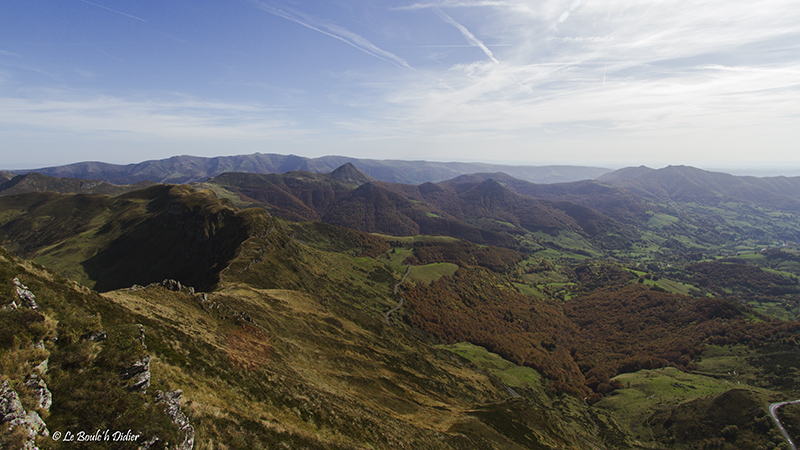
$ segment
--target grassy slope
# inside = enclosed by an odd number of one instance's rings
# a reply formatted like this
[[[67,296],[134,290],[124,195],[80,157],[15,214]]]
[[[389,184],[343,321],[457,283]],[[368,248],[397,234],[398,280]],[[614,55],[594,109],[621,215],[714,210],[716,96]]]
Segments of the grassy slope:
[[[175,278],[186,284],[206,290],[215,284],[220,271],[246,236],[247,220],[253,213],[235,211],[230,204],[184,186],[157,186],[116,197],[96,195],[37,193],[0,198],[4,222],[0,228],[0,242],[14,252],[37,261],[89,286],[102,290],[160,281],[166,278]]]
[[[391,288],[404,272],[402,263],[412,252],[399,248],[387,260],[358,257],[368,251],[374,251],[381,246],[367,239],[354,246],[348,244],[343,246],[340,241],[347,233],[336,231],[322,239],[329,230],[312,229],[317,225],[294,227],[294,233],[282,231],[280,224],[267,218],[262,212],[251,210],[238,213],[248,230],[248,239],[244,241],[229,267],[222,274],[221,292],[212,294],[212,299],[224,299],[224,304],[238,305],[242,307],[227,312],[211,311],[217,315],[215,321],[201,315],[188,314],[188,318],[180,315],[189,313],[198,301],[194,298],[179,299],[176,294],[164,293],[159,290],[155,293],[139,292],[111,293],[108,298],[115,298],[120,304],[134,309],[134,315],[114,313],[131,320],[148,323],[155,336],[163,333],[162,338],[155,338],[153,368],[160,367],[164,374],[163,380],[192,381],[197,379],[198,387],[192,388],[196,397],[210,396],[209,401],[214,407],[198,406],[197,417],[205,417],[207,426],[205,432],[217,447],[224,442],[244,442],[254,436],[261,436],[263,426],[276,431],[284,442],[296,444],[334,446],[348,439],[332,437],[340,424],[327,428],[308,424],[310,418],[303,415],[303,409],[298,406],[296,416],[283,416],[283,421],[276,419],[277,425],[263,417],[279,417],[272,409],[258,421],[248,407],[263,413],[264,408],[247,400],[247,392],[254,393],[237,384],[244,376],[220,368],[224,361],[238,360],[239,364],[248,365],[242,361],[250,361],[253,353],[264,350],[246,348],[242,350],[225,351],[225,357],[211,355],[204,361],[192,361],[192,354],[212,354],[211,349],[220,353],[232,335],[234,342],[242,339],[235,334],[238,329],[249,329],[236,312],[247,312],[248,317],[255,317],[267,309],[261,302],[277,304],[275,299],[284,300],[283,309],[284,317],[274,311],[272,316],[263,319],[279,330],[278,334],[290,340],[287,353],[294,357],[298,351],[297,359],[292,359],[293,367],[305,367],[303,375],[290,371],[280,372],[283,376],[297,378],[310,377],[301,383],[286,387],[292,396],[309,397],[305,392],[323,387],[325,392],[344,387],[348,397],[355,391],[362,393],[355,396],[358,404],[351,410],[357,416],[364,411],[382,411],[388,415],[380,417],[397,426],[396,419],[404,420],[414,415],[413,426],[397,433],[405,439],[420,432],[418,426],[429,425],[431,418],[443,407],[440,403],[433,407],[434,412],[401,412],[414,409],[402,402],[419,395],[430,396],[433,390],[422,390],[411,382],[398,390],[384,386],[385,380],[379,379],[380,390],[394,393],[396,399],[383,393],[380,402],[369,402],[368,397],[376,397],[373,378],[368,381],[360,380],[330,381],[336,370],[325,367],[326,373],[317,373],[319,355],[337,354],[339,348],[322,345],[318,342],[337,341],[342,336],[330,330],[330,326],[337,327],[334,320],[343,325],[351,324],[358,332],[350,337],[350,342],[361,346],[357,350],[352,346],[350,352],[361,351],[364,356],[360,363],[370,362],[370,368],[396,384],[409,373],[420,374],[419,369],[411,370],[412,365],[396,369],[398,357],[401,361],[406,353],[421,352],[425,360],[442,360],[444,369],[431,378],[446,386],[453,382],[452,378],[437,378],[443,373],[452,373],[457,363],[451,367],[453,361],[428,348],[421,350],[417,346],[421,344],[405,334],[412,330],[404,330],[403,335],[407,342],[390,350],[375,343],[376,336],[386,337],[383,333],[397,331],[391,328],[384,328],[380,319],[382,312],[396,304],[396,300],[391,295]],[[521,424],[530,428],[538,422],[515,401],[496,403],[507,396],[508,392],[493,377],[503,378],[491,372],[489,377],[479,383],[487,383],[493,387],[485,391],[472,385],[463,387],[473,393],[467,397],[456,395],[448,400],[459,407],[449,407],[450,428],[438,428],[433,433],[449,432],[445,440],[450,446],[471,445],[481,442],[500,447],[502,442],[511,446],[509,439],[515,433],[491,417],[528,417]],[[662,406],[670,408],[719,392],[721,385],[691,377],[654,371],[631,374],[631,393],[626,389],[618,390],[620,398],[631,397],[626,401],[620,401],[616,407],[608,407],[620,415],[631,428],[635,428],[637,423],[641,424],[647,412]],[[101,224],[112,222],[125,222],[116,215],[112,221],[108,218],[117,213],[114,207],[103,207],[87,224],[76,214],[63,214],[68,208],[55,209],[51,214],[45,210],[27,223],[35,234],[57,240],[54,236],[44,231],[51,230],[56,217],[67,217],[62,222],[76,225],[56,232],[76,234],[66,245],[56,246],[41,245],[44,258],[39,261],[60,265],[62,270],[76,267],[71,262],[75,254],[85,254],[88,244],[95,245],[102,233],[97,233]],[[586,412],[582,406],[572,405],[574,407],[558,409],[555,416],[547,418],[568,428],[584,430],[596,427],[596,422],[590,423],[576,417]],[[585,242],[563,235],[556,237],[541,235],[540,240],[550,239],[565,246],[550,249],[556,257],[586,258],[583,254],[565,253],[564,248],[573,248],[591,254]],[[562,280],[563,272],[553,272],[532,285],[542,288],[534,288],[544,299],[552,295],[548,289],[570,288],[571,283]],[[412,270],[419,275],[415,281],[428,283],[448,274],[453,267],[438,262]],[[664,389],[658,388],[659,403],[642,402],[642,396],[649,389],[637,376],[663,379]],[[126,206],[131,218],[142,219],[138,216],[143,212],[147,213],[151,200],[135,197],[126,198]],[[643,284],[655,284],[674,292],[689,292],[692,286],[662,278],[657,281],[646,279]],[[29,205],[21,204],[6,209],[3,218],[11,218],[30,210]],[[621,442],[615,436],[620,432],[607,430],[599,434],[599,442]],[[213,204],[196,196],[184,203],[191,207],[201,205],[201,209]],[[654,226],[672,234],[676,222],[669,220],[663,220]],[[308,313],[311,304],[320,304],[329,316]],[[373,359],[387,356],[394,355],[391,363],[376,366]],[[285,395],[273,402],[273,406],[292,404],[290,396]],[[691,382],[696,389],[674,388],[671,379],[678,383]],[[385,431],[375,431],[370,435],[376,444],[362,444],[381,446],[379,435]],[[231,403],[243,402],[248,408],[231,410]],[[462,377],[475,381],[469,371],[455,371]],[[522,435],[517,437],[514,445],[529,445]],[[327,397],[312,397],[312,403],[332,401]],[[780,267],[790,269],[783,273],[797,273],[789,262]],[[205,371],[217,372],[215,376],[204,381]],[[723,358],[732,358],[731,354],[717,356],[717,362],[722,365]],[[260,428],[253,433],[240,431],[243,427]],[[347,369],[338,368],[340,374],[353,367],[362,367],[351,362]],[[272,325],[270,320],[279,317],[278,321],[289,325]],[[411,242],[430,239],[425,237],[406,238]],[[87,211],[82,207],[72,206],[72,212]],[[488,399],[496,401],[483,406],[475,406]],[[642,411],[633,420],[630,414],[638,409]],[[764,260],[764,255],[752,255],[754,260]],[[192,372],[187,367],[201,367],[200,372]],[[275,354],[271,345],[268,352],[270,360]],[[270,385],[259,384],[258,390],[268,389]],[[244,398],[228,392],[245,392]],[[304,353],[306,347],[317,349],[311,353]],[[201,336],[197,343],[188,336]],[[345,353],[342,360],[348,360],[352,355]],[[307,331],[316,326],[320,328],[318,332]],[[265,334],[272,344],[274,335]],[[547,441],[558,448],[557,440]],[[295,335],[298,330],[306,330],[305,334]],[[480,398],[475,392],[484,392],[485,396]],[[580,446],[580,440],[574,440],[572,444]],[[477,350],[466,352],[470,354],[481,353]],[[570,295],[568,290],[563,293],[567,299]],[[247,373],[260,369],[247,368]],[[290,316],[301,318],[291,322]],[[138,296],[146,296],[150,299],[141,300]],[[267,433],[272,440],[277,439],[274,435]],[[262,331],[266,333],[267,326],[262,325]],[[499,433],[505,433],[507,437],[498,437]],[[475,363],[477,368],[486,361]],[[239,351],[246,356],[235,356]],[[81,196],[72,196],[73,202]],[[367,390],[363,384],[373,386]],[[113,237],[113,230],[106,237]],[[224,293],[225,297],[213,297]],[[493,392],[494,398],[485,392]],[[424,439],[430,437],[427,430]],[[324,441],[312,441],[318,437]],[[544,251],[537,256],[546,256]],[[234,384],[228,379],[237,379]],[[399,242],[404,239],[391,238]],[[217,388],[227,384],[223,390]],[[313,413],[309,412],[314,423]],[[514,386],[503,380],[506,385]],[[372,427],[381,427],[373,423]],[[703,395],[695,396],[700,391]],[[553,430],[547,433],[556,434]],[[692,395],[684,395],[691,391]]]
[[[579,420],[556,410],[548,412],[514,399],[500,382],[452,360],[448,353],[430,346],[412,331],[384,325],[379,315],[362,306],[371,300],[369,292],[330,297],[288,289],[261,289],[238,283],[232,272],[223,276],[223,288],[205,295],[169,291],[160,287],[112,291],[100,296],[5,254],[1,261],[3,289],[10,290],[10,277],[19,276],[36,294],[49,327],[29,330],[2,349],[3,375],[16,387],[43,357],[50,356],[51,369],[44,376],[54,395],[54,408],[44,416],[53,431],[102,428],[130,429],[176,441],[181,437],[153,401],[156,389],[183,389],[182,405],[196,431],[196,448],[269,448],[280,445],[309,448],[526,448],[562,448],[589,449],[584,437],[602,443],[604,435],[591,431],[592,415],[582,415]],[[153,384],[146,394],[126,393],[118,374],[119,361],[140,355],[134,342],[139,323],[145,331]],[[49,336],[57,330],[59,342],[47,344],[47,354],[27,354],[30,342],[40,334]],[[350,257],[348,265],[328,277],[344,277],[363,263],[362,259]],[[110,339],[96,343],[80,338],[87,331],[103,329]],[[325,259],[311,250],[308,258],[318,265]],[[514,430],[506,429],[505,424],[516,423]],[[57,445],[42,439],[40,445]]]

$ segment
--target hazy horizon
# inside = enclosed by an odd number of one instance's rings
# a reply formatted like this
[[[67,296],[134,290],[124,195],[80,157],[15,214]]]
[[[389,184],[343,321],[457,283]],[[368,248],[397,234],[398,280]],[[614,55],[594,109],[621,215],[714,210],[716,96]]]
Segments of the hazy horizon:
[[[467,163],[488,164],[500,166],[526,166],[535,167],[558,166],[590,167],[607,169],[611,171],[629,167],[645,166],[654,169],[659,169],[669,166],[692,166],[706,171],[726,173],[739,176],[749,176],[762,177],[785,176],[789,177],[800,176],[800,165],[790,165],[777,163],[771,164],[729,165],[721,164],[706,166],[698,166],[690,164],[675,164],[653,165],[632,163],[628,164],[614,164],[600,165],[594,164],[544,163],[540,164],[508,161],[474,160],[439,160],[388,158],[361,158],[344,155],[336,155],[332,154],[312,157],[294,154],[269,152],[273,154],[299,156],[311,159],[332,156],[381,161],[420,161],[436,163]],[[86,161],[73,161],[62,164],[36,165],[22,163],[16,164],[4,164],[0,167],[0,171],[33,171],[40,169],[75,164],[97,162],[123,166],[184,156],[206,158],[214,158],[214,156],[184,155],[171,155],[164,158],[143,160],[131,160],[127,162],[112,162],[100,160]],[[256,152],[251,154],[216,155],[220,157],[244,156],[263,152]]]

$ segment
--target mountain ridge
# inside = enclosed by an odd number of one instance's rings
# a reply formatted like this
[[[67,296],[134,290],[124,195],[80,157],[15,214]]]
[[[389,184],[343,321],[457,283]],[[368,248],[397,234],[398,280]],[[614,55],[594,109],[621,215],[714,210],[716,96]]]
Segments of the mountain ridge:
[[[204,157],[184,155],[123,165],[98,162],[84,162],[27,170],[12,170],[6,171],[17,175],[34,172],[50,176],[100,180],[115,184],[133,184],[143,181],[179,184],[204,181],[225,172],[282,173],[297,170],[306,170],[312,172],[328,173],[341,166],[350,163],[377,180],[398,183],[419,184],[428,181],[442,181],[466,173],[494,171],[504,171],[519,178],[539,182],[569,181],[594,178],[612,169],[581,166],[519,166],[482,163],[387,160],[363,159],[341,156],[325,156],[312,158],[290,155],[256,153],[247,155]]]
[[[754,204],[763,204],[800,211],[800,177],[766,177],[736,176],[720,172],[712,172],[689,166],[670,166],[660,169],[651,169],[641,166],[634,168],[625,168],[599,177],[598,181],[626,189],[636,194],[664,200],[687,202],[701,201],[719,203],[727,201],[741,201]]]

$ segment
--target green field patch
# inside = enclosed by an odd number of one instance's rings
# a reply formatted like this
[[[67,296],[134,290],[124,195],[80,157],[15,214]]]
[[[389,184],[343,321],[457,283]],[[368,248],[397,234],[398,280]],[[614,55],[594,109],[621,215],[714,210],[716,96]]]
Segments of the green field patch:
[[[699,289],[692,285],[672,280],[662,278],[656,281],[646,280],[664,289],[669,292],[688,295],[691,293],[699,292]]]
[[[625,386],[599,401],[595,406],[611,411],[620,423],[641,438],[650,440],[649,430],[644,424],[655,410],[673,408],[682,403],[703,397],[717,395],[734,388],[747,388],[728,380],[690,373],[685,373],[675,368],[668,367],[654,370],[641,370],[637,372],[622,374],[612,379]]]
[[[449,263],[434,263],[420,266],[412,266],[410,271],[409,278],[411,281],[425,283],[431,283],[444,276],[450,276],[454,274],[459,267],[457,264]]]
[[[792,321],[794,320],[798,320],[800,313],[796,308],[787,309],[782,303],[748,302],[748,306],[757,312],[764,315],[775,319]]]
[[[525,274],[521,277],[524,282],[528,284],[535,285],[554,283],[565,283],[569,281],[569,278],[565,275],[559,272],[551,271],[544,271],[529,274]]]
[[[647,227],[658,228],[662,228],[677,223],[680,219],[677,217],[666,214],[661,213],[657,213],[650,217],[647,223]]]
[[[404,273],[406,269],[406,265],[404,263],[405,259],[413,255],[413,250],[410,248],[400,247],[396,247],[391,250],[383,255],[388,264],[395,270]]]
[[[391,243],[408,244],[418,242],[430,242],[428,241],[451,242],[458,241],[459,239],[453,237],[447,236],[418,235],[412,236],[396,236],[377,233],[371,233],[382,237]]]
[[[517,290],[523,294],[543,299],[549,298],[549,296],[539,289],[535,287],[528,284],[515,282],[513,284],[517,289]]]
[[[711,376],[726,379],[735,383],[747,382],[754,373],[753,369],[748,364],[746,359],[752,352],[744,345],[728,346],[708,345],[703,350],[699,358],[695,363],[696,367],[694,372],[698,374]]]
[[[531,368],[517,365],[504,359],[500,356],[490,352],[484,348],[467,342],[457,343],[458,344],[441,345],[437,347],[451,352],[463,358],[477,370],[494,377],[512,389],[529,392],[543,392],[545,386],[542,376],[535,370]]]
[[[558,250],[550,248],[547,248],[541,251],[535,252],[536,256],[541,258],[556,259],[567,259],[583,261],[591,258],[588,256],[579,254],[571,252],[567,250]]]

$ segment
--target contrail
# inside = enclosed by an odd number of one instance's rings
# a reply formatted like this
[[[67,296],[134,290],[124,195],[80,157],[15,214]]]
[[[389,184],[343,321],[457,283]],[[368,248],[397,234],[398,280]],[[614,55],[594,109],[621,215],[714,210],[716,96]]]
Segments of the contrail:
[[[417,10],[443,7],[452,8],[463,8],[486,7],[494,7],[498,6],[502,7],[515,5],[515,3],[507,1],[479,1],[459,2],[445,1],[447,2],[433,3],[416,3],[411,5],[392,8],[394,10]]]
[[[435,9],[441,18],[457,28],[467,40],[472,45],[481,49],[494,63],[499,64],[499,62],[493,55],[490,49],[482,42],[473,35],[468,29],[445,13],[439,9]]]
[[[270,14],[286,19],[313,30],[341,41],[365,53],[391,63],[401,68],[413,69],[405,60],[394,54],[376,46],[363,37],[339,26],[323,23],[308,17],[296,12],[290,13],[258,1],[253,1],[254,5],[258,8]]]
[[[116,13],[130,18],[144,22],[147,22],[147,20],[141,18],[133,15],[129,14],[104,6],[94,3],[91,2],[87,0],[80,0],[81,2],[97,7]]]

